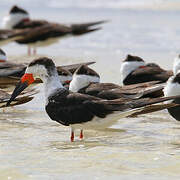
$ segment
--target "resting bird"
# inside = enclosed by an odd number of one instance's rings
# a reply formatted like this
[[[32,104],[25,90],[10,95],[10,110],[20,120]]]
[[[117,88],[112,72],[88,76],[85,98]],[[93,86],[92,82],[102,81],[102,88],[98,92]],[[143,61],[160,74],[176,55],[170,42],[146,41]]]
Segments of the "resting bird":
[[[165,82],[167,81],[169,77],[173,75],[172,71],[167,71],[163,69],[158,65],[154,63],[152,63],[146,64],[144,60],[141,58],[137,56],[127,55],[126,59],[122,62],[120,70],[122,84],[127,85],[146,82],[152,81],[156,81]]]
[[[159,82],[155,81],[146,83],[141,83],[134,85],[124,86],[120,86],[116,84],[112,83],[100,83],[100,76],[97,72],[85,65],[81,65],[75,72],[73,75],[72,81],[70,82],[69,89],[73,92],[77,92],[94,96],[99,97],[105,99],[110,99],[108,100],[117,99],[123,97],[132,99],[144,97],[159,97],[163,95],[162,91],[164,87],[164,84],[156,84]]]

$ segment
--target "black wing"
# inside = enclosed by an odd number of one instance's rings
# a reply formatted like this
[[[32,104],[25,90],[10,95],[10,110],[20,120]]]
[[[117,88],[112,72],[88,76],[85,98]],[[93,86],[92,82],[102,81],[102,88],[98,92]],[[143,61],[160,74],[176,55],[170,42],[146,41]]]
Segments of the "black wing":
[[[22,30],[21,29],[22,37],[17,40],[16,42],[21,43],[19,44],[30,43],[37,42],[38,40],[40,41],[45,40],[49,38],[54,38],[63,36],[67,35],[71,33],[71,29],[68,27],[62,25],[62,26],[58,24],[46,24],[41,26],[33,28],[29,28]]]
[[[48,22],[43,20],[31,20],[29,21],[22,21],[14,26],[13,29],[19,29],[34,28],[38,27],[48,24]]]
[[[109,99],[107,98],[106,97],[102,95],[103,96],[99,95],[103,92],[101,91],[106,91],[118,88],[120,88],[120,86],[112,83],[90,83],[87,87],[83,88],[80,91],[79,89],[79,93],[87,94],[90,95],[98,97],[105,99]]]
[[[67,90],[63,89],[62,89],[57,93],[49,97],[49,102],[46,106],[46,111],[52,120],[54,120],[64,125],[67,125],[85,122],[89,121],[94,117],[96,116],[101,118],[105,118],[108,114],[112,113],[112,110],[108,109],[106,104],[102,103],[91,102],[94,100],[99,101],[102,99],[94,97],[77,93],[72,93]]]
[[[154,81],[166,82],[169,78],[171,75],[172,77],[172,72],[170,71],[166,71],[160,68],[161,67],[157,67],[145,66],[147,67],[139,68],[137,69],[127,76],[125,80],[122,82],[126,85],[133,84],[133,82],[137,83],[141,83],[145,82]]]

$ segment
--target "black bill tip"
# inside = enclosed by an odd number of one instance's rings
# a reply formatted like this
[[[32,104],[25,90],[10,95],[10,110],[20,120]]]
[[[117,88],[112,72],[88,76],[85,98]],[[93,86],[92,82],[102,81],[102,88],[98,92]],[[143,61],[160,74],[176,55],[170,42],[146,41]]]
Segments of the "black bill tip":
[[[23,82],[19,82],[13,92],[10,99],[9,100],[6,105],[7,106],[9,106],[12,101],[27,87],[28,87],[28,83],[25,81],[26,82],[21,83]]]

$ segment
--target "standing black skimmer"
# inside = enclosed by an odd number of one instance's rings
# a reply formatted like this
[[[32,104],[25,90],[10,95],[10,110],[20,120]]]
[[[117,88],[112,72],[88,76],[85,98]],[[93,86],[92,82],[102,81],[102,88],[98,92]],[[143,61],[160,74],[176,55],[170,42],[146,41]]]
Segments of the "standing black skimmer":
[[[29,49],[28,52],[29,56],[31,53],[30,48],[34,46],[34,54],[36,54],[36,50],[35,49],[36,47],[47,46],[51,44],[56,43],[59,39],[60,38],[70,36],[70,35],[75,36],[81,35],[101,29],[100,27],[96,27],[94,28],[95,25],[97,25],[107,22],[105,21],[99,21],[87,23],[78,24],[66,25],[56,23],[52,23],[44,20],[31,20],[27,11],[17,6],[13,6],[10,11],[8,16],[6,16],[3,20],[3,28],[6,29],[28,29],[28,33],[22,37],[23,38],[16,41],[17,42],[21,44],[27,44]]]
[[[67,126],[71,126],[72,130],[71,135],[71,141],[74,141],[74,129],[81,129],[80,137],[82,140],[83,136],[83,129],[103,129],[115,123],[119,119],[127,116],[134,112],[138,111],[147,105],[153,104],[169,100],[176,97],[170,97],[154,99],[150,101],[148,98],[135,100],[124,99],[110,100],[105,100],[96,97],[78,93],[74,93],[64,88],[59,79],[56,67],[52,60],[48,58],[40,58],[33,61],[29,64],[23,77],[14,90],[10,99],[7,106],[29,85],[34,82],[36,78],[41,78],[44,84],[45,92],[46,103],[45,108],[47,113],[52,120],[56,121],[61,124]]]
[[[20,64],[14,63],[10,61],[7,61],[6,53],[1,49],[0,50],[0,87],[2,88],[10,85],[15,85],[20,79],[24,74],[25,72],[26,66],[27,68],[28,63],[24,63]],[[72,79],[72,75],[71,72],[74,72],[79,66],[84,65],[82,64],[89,65],[94,63],[96,62],[89,62],[85,63],[82,63],[69,65],[59,66],[57,68],[60,80],[62,84],[69,84]],[[37,80],[36,79],[36,83],[39,83],[43,81]]]
[[[163,95],[162,89],[165,87],[162,85],[157,85],[157,82],[142,83],[136,84],[138,85],[121,86],[111,83],[100,83],[100,78],[99,74],[92,69],[85,65],[82,65],[77,69],[73,75],[73,78],[69,86],[69,90],[73,92],[76,92],[90,95],[98,97],[104,99],[113,100],[111,99],[116,99],[124,97],[129,98],[140,98],[145,96],[148,97],[159,97]]]
[[[161,68],[157,64],[153,63],[146,64],[144,60],[141,58],[137,56],[127,55],[126,59],[123,61],[120,70],[122,83],[125,85],[147,82],[152,81],[156,81],[165,82],[167,81],[169,77],[173,75],[172,71],[167,71]]]

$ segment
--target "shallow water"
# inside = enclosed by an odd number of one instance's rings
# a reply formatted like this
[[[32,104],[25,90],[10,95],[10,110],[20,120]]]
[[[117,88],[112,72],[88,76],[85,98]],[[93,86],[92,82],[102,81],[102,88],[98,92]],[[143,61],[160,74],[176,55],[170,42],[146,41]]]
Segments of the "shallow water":
[[[58,180],[61,179],[120,179],[143,179],[147,180],[156,179],[160,180],[173,179],[179,179],[180,175],[180,124],[170,117],[166,111],[155,113],[137,118],[125,118],[120,120],[112,127],[104,131],[85,131],[85,137],[84,141],[79,141],[78,136],[79,132],[76,133],[76,142],[72,143],[69,141],[70,129],[50,120],[44,111],[43,92],[40,92],[30,103],[12,108],[8,108],[0,111],[0,179],[34,179]],[[179,18],[180,12],[167,9],[164,11],[159,10],[127,9],[108,7],[87,7],[75,6],[72,2],[67,6],[53,7],[55,6],[47,6],[47,0],[40,10],[41,0],[39,0],[37,7],[33,6],[29,6],[23,1],[26,8],[33,14],[32,17],[41,18],[45,18],[60,22],[75,22],[108,19],[112,21],[104,25],[102,30],[82,37],[65,39],[59,42],[59,43],[46,48],[38,48],[39,55],[48,56],[54,59],[57,65],[75,63],[94,60],[98,62],[91,66],[100,73],[103,82],[120,82],[119,69],[121,60],[129,53],[141,56],[148,62],[156,62],[166,69],[171,69],[173,57],[179,53],[180,41],[180,26]],[[17,62],[29,62],[35,57],[28,57],[25,55],[26,51],[26,47],[17,45],[13,43],[4,47],[8,55],[10,60]],[[6,9],[0,7],[0,13],[1,17],[6,13]],[[43,87],[39,84],[38,88],[42,91]]]
[[[69,142],[70,129],[49,120],[45,112],[33,110],[23,110],[20,107],[6,110],[7,112],[1,113],[0,122],[0,162],[0,178],[3,179],[82,179],[120,179],[118,178],[127,179],[170,179],[178,179],[179,175],[180,144],[179,137],[180,128],[178,123],[171,119],[166,112],[156,113],[132,119],[122,119],[115,125],[105,131],[85,131],[85,141],[79,141],[77,136],[74,143]]]

